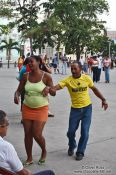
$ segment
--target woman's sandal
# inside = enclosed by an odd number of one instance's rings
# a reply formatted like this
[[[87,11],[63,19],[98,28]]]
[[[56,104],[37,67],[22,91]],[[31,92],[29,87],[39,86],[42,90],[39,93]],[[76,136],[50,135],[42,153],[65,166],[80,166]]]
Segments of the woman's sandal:
[[[25,166],[29,166],[33,164],[33,161],[30,162],[26,161],[22,164]]]
[[[40,159],[38,162],[39,165],[44,165],[45,163],[45,159],[43,160],[44,159]]]

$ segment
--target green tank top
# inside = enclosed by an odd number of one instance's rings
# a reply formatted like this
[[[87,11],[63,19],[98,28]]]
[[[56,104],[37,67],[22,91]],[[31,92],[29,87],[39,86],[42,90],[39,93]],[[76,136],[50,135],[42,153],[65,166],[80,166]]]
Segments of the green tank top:
[[[28,80],[28,79],[27,77],[27,81],[25,85],[25,96],[24,101],[23,103],[27,106],[31,108],[36,108],[46,106],[48,105],[48,97],[44,97],[42,93],[43,89],[47,86],[43,83],[44,72],[41,79],[42,80],[36,83],[33,83]]]

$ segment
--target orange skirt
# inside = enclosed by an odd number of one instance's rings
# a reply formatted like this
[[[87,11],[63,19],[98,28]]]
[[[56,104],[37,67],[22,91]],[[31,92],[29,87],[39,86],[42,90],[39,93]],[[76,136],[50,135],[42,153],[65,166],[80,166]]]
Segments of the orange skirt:
[[[46,122],[48,118],[48,106],[45,106],[37,108],[31,108],[23,104],[22,109],[22,119],[35,120],[39,121],[43,121]]]

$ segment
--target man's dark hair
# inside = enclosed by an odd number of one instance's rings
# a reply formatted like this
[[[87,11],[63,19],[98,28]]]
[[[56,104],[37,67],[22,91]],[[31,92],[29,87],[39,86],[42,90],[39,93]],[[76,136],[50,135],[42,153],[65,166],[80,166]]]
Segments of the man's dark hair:
[[[82,65],[81,62],[80,62],[76,60],[75,60],[71,63],[73,64],[77,64],[78,65],[80,69],[82,69]]]
[[[5,122],[6,113],[4,111],[0,110],[0,125],[4,124]]]

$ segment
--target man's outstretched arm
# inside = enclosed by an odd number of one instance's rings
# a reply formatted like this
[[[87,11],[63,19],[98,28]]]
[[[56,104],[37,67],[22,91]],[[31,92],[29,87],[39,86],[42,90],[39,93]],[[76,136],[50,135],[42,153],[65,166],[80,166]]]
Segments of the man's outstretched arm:
[[[105,111],[108,107],[108,102],[107,104],[106,100],[99,90],[94,86],[90,88],[92,89],[92,90],[96,96],[102,100],[102,109],[103,107]]]
[[[52,88],[56,91],[62,89],[62,87],[58,84],[56,85]]]
[[[62,89],[60,85],[58,84],[54,86],[49,89],[49,93],[50,91],[54,92],[52,91],[56,92],[58,90]]]

